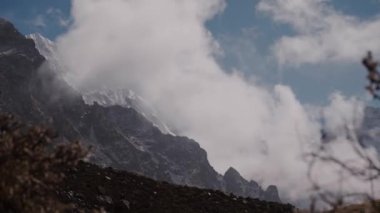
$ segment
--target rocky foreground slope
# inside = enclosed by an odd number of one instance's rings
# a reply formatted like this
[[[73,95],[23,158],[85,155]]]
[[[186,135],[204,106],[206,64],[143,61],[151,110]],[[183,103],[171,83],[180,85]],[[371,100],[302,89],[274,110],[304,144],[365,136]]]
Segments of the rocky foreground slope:
[[[293,206],[271,202],[261,201],[257,199],[238,197],[232,194],[228,195],[220,191],[201,189],[192,187],[173,185],[166,182],[160,182],[127,172],[117,171],[111,168],[102,169],[94,165],[82,162],[76,168],[66,171],[67,179],[62,185],[59,195],[61,199],[65,202],[73,203],[84,210],[99,209],[103,209],[109,212],[174,213],[252,213],[289,213],[293,212]]]

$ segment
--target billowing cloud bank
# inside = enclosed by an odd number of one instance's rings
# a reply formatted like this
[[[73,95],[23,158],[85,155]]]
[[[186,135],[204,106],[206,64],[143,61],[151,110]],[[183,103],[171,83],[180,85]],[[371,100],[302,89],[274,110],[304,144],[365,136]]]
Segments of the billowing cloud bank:
[[[257,10],[269,14],[275,21],[288,25],[295,30],[295,35],[289,36],[283,36],[273,47],[275,55],[281,64],[290,65],[288,64],[297,65],[305,63],[314,64],[329,62],[348,62],[357,61],[366,51],[371,50],[376,52],[380,52],[380,40],[378,36],[380,33],[380,18],[378,17],[368,20],[361,20],[355,17],[344,14],[334,9],[329,3],[330,0],[262,0],[258,5]]]
[[[303,153],[320,142],[320,126],[298,101],[290,88],[283,85],[277,85],[271,89],[266,89],[241,77],[238,73],[226,74],[214,59],[214,54],[219,51],[217,43],[205,26],[205,22],[224,9],[226,3],[222,0],[162,0],[158,1],[144,0],[73,0],[73,24],[68,33],[58,40],[58,46],[63,61],[71,73],[73,84],[85,91],[106,88],[130,88],[150,102],[156,108],[163,120],[171,126],[176,128],[179,133],[195,139],[207,150],[210,162],[222,174],[230,165],[241,171],[245,177],[263,181],[267,184],[276,184],[281,188],[282,195],[294,200],[307,197],[307,191],[310,186],[306,177],[307,169]],[[326,174],[318,178],[323,182],[331,181],[336,177],[335,169],[326,167]],[[335,95],[332,101],[351,106],[354,101]],[[342,110],[339,106],[337,112],[351,114],[349,106]],[[332,113],[333,117],[340,115]]]

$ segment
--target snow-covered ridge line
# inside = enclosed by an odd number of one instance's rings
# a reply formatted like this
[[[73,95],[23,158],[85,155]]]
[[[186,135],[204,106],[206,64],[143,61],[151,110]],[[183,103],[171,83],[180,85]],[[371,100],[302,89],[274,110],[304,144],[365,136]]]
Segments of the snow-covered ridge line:
[[[35,43],[36,47],[42,56],[43,56],[47,59],[53,58],[51,57],[54,56],[55,50],[56,48],[54,42],[44,37],[41,34],[35,33],[33,34],[26,35],[26,38],[32,39]]]
[[[129,108],[133,108],[148,120],[162,132],[162,133],[167,134],[175,135],[170,129],[159,117],[157,112],[152,105],[148,103],[145,99],[138,95],[133,91],[128,88],[116,90],[104,89],[103,91],[89,92],[82,92],[82,96],[85,103],[91,105],[96,102],[101,105],[106,106],[118,105],[124,107]],[[63,65],[60,62],[57,52],[56,46],[54,42],[43,36],[40,34],[36,33],[25,36],[28,38],[34,40],[37,49],[43,57],[44,56],[48,63],[50,68],[58,75],[66,81],[69,85],[73,86],[70,82],[70,76],[68,76]]]
[[[145,99],[138,95],[133,91],[129,89],[123,89],[115,90],[103,89],[105,90],[83,94],[83,98],[86,104],[92,105],[96,102],[101,105],[106,106],[118,105],[124,107],[129,108],[133,108],[148,120],[155,126],[163,133],[168,134],[175,135],[165,123],[161,121],[159,117],[157,112],[152,105],[148,103]]]

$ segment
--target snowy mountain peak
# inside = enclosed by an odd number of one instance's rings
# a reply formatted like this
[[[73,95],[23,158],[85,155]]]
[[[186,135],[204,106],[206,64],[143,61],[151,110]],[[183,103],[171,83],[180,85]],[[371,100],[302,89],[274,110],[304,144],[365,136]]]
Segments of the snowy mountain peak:
[[[33,33],[35,34],[30,34],[26,36],[27,38],[32,39],[35,43],[36,47],[39,51],[41,55],[42,55],[48,60],[53,59],[51,58],[55,55],[56,49],[54,42],[45,37],[38,33]]]
[[[106,106],[110,106],[117,105],[128,108],[133,108],[151,122],[164,133],[167,134],[175,135],[166,124],[162,122],[153,106],[147,101],[133,91],[127,88],[123,89],[114,90],[106,89],[106,88],[101,91],[91,92],[82,92],[83,99],[87,104],[91,105],[95,102],[101,105]],[[56,73],[60,75],[70,86],[75,87],[70,84],[70,79],[73,77],[68,75],[68,72],[66,72],[66,68],[61,64],[58,56],[56,46],[54,42],[45,37],[38,33],[34,33],[26,36],[28,38],[34,40],[36,48],[39,50],[40,54],[44,56],[48,63],[50,68]]]
[[[98,91],[90,93],[83,94],[83,98],[86,103],[90,105],[94,104],[95,102],[101,105],[106,106],[112,106],[117,105],[128,108],[132,108],[138,112],[148,120],[164,134],[168,134],[175,135],[170,129],[159,117],[157,112],[151,104],[143,98],[135,93],[135,92],[129,89],[123,89],[113,90],[103,89],[102,91]]]

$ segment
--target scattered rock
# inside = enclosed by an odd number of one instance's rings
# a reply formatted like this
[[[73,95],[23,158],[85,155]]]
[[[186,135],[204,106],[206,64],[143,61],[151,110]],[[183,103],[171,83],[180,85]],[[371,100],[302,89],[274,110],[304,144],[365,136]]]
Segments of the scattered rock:
[[[201,189],[193,187],[173,185],[166,182],[160,182],[142,176],[127,172],[114,170],[104,169],[92,164],[81,162],[75,170],[69,169],[65,171],[66,175],[66,180],[60,187],[58,195],[63,202],[72,203],[85,210],[99,209],[104,208],[105,211],[110,212],[171,213],[175,213],[179,212],[184,213],[250,213],[254,212],[261,213],[292,213],[294,208],[291,204],[283,204],[263,201],[256,199],[239,197],[232,194],[228,195],[220,191]],[[62,191],[72,196],[62,196]],[[76,198],[80,193],[81,199]]]
[[[130,204],[129,201],[125,200],[122,200],[122,202],[126,208],[127,206],[128,210],[130,208]]]
[[[105,194],[106,193],[104,187],[100,186],[98,186],[97,189],[98,189],[98,193],[103,194]]]

